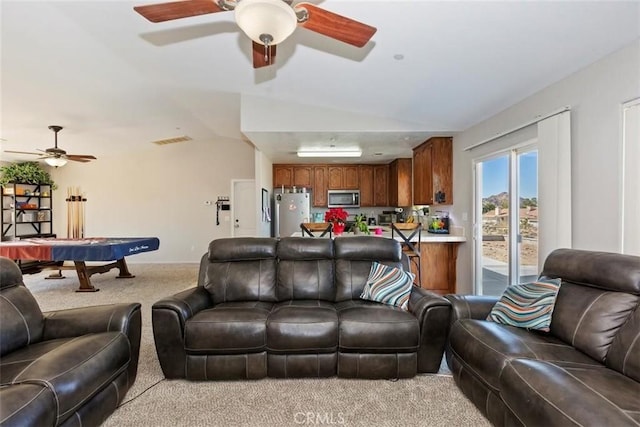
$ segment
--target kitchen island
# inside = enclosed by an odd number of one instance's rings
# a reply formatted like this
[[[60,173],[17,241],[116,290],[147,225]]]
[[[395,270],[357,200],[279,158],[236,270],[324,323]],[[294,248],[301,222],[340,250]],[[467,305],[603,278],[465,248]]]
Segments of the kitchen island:
[[[454,234],[430,234],[424,229],[421,234],[419,243],[417,237],[411,240],[418,243],[421,255],[420,259],[422,274],[421,287],[443,295],[451,293],[456,293],[456,267],[458,246],[462,243],[466,242],[466,237],[461,234],[456,234],[453,229]],[[373,226],[371,236],[383,238],[392,238],[391,227],[381,226]],[[351,232],[346,232],[338,236],[333,235],[333,237],[352,237],[361,236],[365,234],[355,234]],[[382,228],[382,234],[376,235],[373,230],[376,228]],[[412,262],[411,265],[412,272],[417,275],[417,270]],[[293,236],[302,236],[301,232],[295,232]],[[394,240],[403,241],[400,237],[394,236]]]

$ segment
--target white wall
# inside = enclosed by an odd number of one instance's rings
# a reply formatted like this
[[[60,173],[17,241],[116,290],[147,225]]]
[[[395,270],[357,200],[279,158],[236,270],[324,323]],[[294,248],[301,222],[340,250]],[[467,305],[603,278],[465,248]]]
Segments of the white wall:
[[[552,85],[504,111],[478,124],[454,137],[454,216],[460,219],[465,212],[470,220],[458,223],[466,228],[466,236],[471,236],[472,198],[472,160],[475,151],[462,151],[467,147],[565,106],[571,106],[572,133],[572,227],[574,248],[618,252],[620,248],[619,223],[621,215],[620,209],[621,155],[622,138],[621,129],[621,104],[640,96],[640,40]],[[460,245],[458,256],[457,275],[458,293],[472,293],[472,241]]]
[[[271,222],[264,222],[262,216],[262,189],[268,190],[269,198],[269,205],[271,208],[271,199],[273,195],[272,191],[273,187],[273,183],[272,162],[259,150],[255,149],[255,171],[256,191],[257,199],[256,203],[258,214],[256,231],[258,236],[265,237],[271,236]]]
[[[251,145],[239,140],[220,140],[216,141],[193,141],[163,146],[152,146],[148,149],[131,153],[124,156],[101,157],[97,160],[86,164],[70,162],[65,166],[51,172],[53,178],[60,187],[54,193],[54,231],[61,237],[66,237],[66,204],[64,200],[69,186],[79,186],[86,195],[86,235],[94,237],[136,237],[157,236],[160,240],[160,247],[158,251],[141,254],[128,258],[129,263],[152,262],[198,262],[212,239],[231,236],[230,222],[223,219],[229,218],[229,211],[220,211],[220,226],[215,225],[216,209],[215,202],[218,196],[230,196],[232,179],[254,179],[254,151]],[[212,201],[212,205],[205,205],[206,200]]]

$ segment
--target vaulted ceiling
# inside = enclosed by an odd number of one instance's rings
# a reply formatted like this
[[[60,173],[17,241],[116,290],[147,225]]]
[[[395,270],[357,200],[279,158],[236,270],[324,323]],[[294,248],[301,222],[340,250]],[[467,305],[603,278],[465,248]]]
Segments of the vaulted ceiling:
[[[150,142],[180,136],[214,143],[222,138],[255,145],[275,162],[299,161],[293,153],[302,147],[360,147],[365,152],[361,161],[382,162],[397,157],[410,157],[412,148],[431,135],[455,134],[493,115],[587,65],[640,38],[640,2],[601,1],[403,1],[337,0],[313,1],[317,6],[377,27],[377,33],[361,50],[300,27],[279,46],[275,65],[258,69],[252,68],[251,43],[235,24],[233,11],[152,24],[134,11],[133,7],[155,1],[2,1],[0,5],[2,62],[0,142],[2,150],[32,151],[53,146],[53,136],[47,125],[63,125],[58,144],[70,153],[93,154],[98,157],[159,148]],[[2,154],[2,160],[29,160],[34,156]]]

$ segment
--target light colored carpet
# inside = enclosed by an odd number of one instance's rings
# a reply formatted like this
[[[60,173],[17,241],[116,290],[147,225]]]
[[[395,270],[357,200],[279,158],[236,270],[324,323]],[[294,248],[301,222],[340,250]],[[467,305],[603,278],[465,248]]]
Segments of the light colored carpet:
[[[490,426],[488,422],[456,387],[445,364],[438,375],[420,375],[412,379],[395,381],[378,380],[315,379],[197,382],[178,380],[164,380],[155,351],[151,320],[151,306],[155,301],[196,285],[198,265],[194,264],[131,264],[129,270],[138,277],[131,279],[115,279],[117,270],[91,277],[92,283],[101,290],[94,293],[77,293],[78,282],[74,271],[64,271],[66,279],[46,280],[51,271],[24,276],[25,283],[35,296],[43,311],[83,306],[123,302],[140,302],[142,306],[142,337],[138,376],[120,408],[105,422],[104,426],[286,426],[313,425],[381,426]]]

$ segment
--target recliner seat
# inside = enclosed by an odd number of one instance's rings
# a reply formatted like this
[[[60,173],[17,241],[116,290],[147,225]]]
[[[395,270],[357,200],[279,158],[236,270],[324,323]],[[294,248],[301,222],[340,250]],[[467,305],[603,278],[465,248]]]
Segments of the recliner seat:
[[[24,286],[20,269],[12,260],[0,257],[0,423],[4,426],[20,426],[97,425],[103,422],[118,406],[136,378],[141,328],[140,304],[117,304],[64,310],[42,313],[30,291]]]

